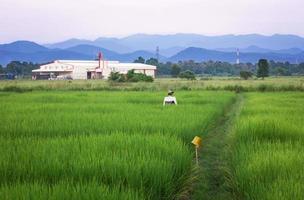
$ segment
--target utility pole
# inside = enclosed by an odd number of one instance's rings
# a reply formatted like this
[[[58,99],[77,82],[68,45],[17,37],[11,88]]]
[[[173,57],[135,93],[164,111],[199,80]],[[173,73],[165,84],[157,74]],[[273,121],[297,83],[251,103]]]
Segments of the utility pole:
[[[156,49],[156,58],[159,63],[159,46],[157,46]]]
[[[236,63],[238,66],[240,64],[240,60],[239,55],[240,57],[239,48],[237,48],[237,53],[236,51],[237,56]]]

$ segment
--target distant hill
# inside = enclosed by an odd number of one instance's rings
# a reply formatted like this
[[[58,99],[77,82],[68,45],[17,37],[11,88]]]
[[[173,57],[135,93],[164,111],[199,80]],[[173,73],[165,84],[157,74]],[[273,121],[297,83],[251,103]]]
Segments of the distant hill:
[[[93,59],[95,59],[100,51],[101,52],[102,52],[105,58],[105,59],[109,59],[118,58],[119,56],[119,54],[113,51],[108,50],[104,48],[99,47],[90,45],[79,45],[72,47],[65,49],[65,50],[82,54],[90,56]]]
[[[157,46],[162,50],[164,50],[178,47],[184,49],[190,47],[195,47],[209,49],[225,49],[233,47],[235,52],[235,48],[246,49],[251,52],[255,51],[259,53],[266,52],[269,50],[276,50],[296,48],[304,50],[304,38],[294,35],[283,35],[277,34],[270,36],[256,34],[238,35],[231,35],[209,36],[194,34],[183,34],[161,35],[136,34],[122,38],[110,38],[102,37],[92,41],[88,40],[79,40],[75,39],[53,44],[48,44],[47,47],[54,48],[66,48],[81,44],[87,44],[100,47],[120,53],[132,52],[139,50],[144,50],[154,52]]]
[[[50,50],[45,47],[40,45],[33,42],[27,41],[17,41],[9,44],[0,44],[0,51],[12,52],[25,53],[31,53],[43,51],[47,51]]]
[[[160,49],[160,54],[166,57],[170,57],[185,49],[185,47],[173,47],[165,49]]]
[[[271,51],[274,52],[282,54],[299,54],[303,52],[303,50],[298,48],[290,48],[288,49],[283,49],[275,51]]]
[[[120,44],[119,43],[119,39],[113,38],[102,38],[102,37],[92,41],[88,40],[76,39],[72,39],[56,43],[52,44],[46,44],[45,46],[49,48],[54,48],[65,49],[80,45],[87,45],[99,47],[120,53],[127,53],[133,51],[133,50]]]
[[[117,53],[113,51],[108,50],[104,48],[99,47],[90,45],[79,45],[77,46],[65,49],[66,50],[83,54],[87,55],[93,58],[96,58],[96,54],[97,56],[98,52],[102,52],[104,56],[105,59],[111,60],[115,60],[122,61],[131,62],[138,58],[140,56],[146,59],[148,59],[156,56],[152,53],[147,51],[137,51],[129,53],[121,54]]]
[[[252,45],[246,48],[240,49],[238,50],[243,53],[249,53],[247,52],[254,53],[273,53],[290,54],[298,54],[304,51],[298,48],[294,48],[284,49],[276,50],[261,48],[257,46]],[[222,48],[214,49],[218,51],[231,52],[236,52],[238,48],[236,47],[232,47],[230,48]]]
[[[125,62],[132,62],[140,56],[148,59],[155,56],[155,51],[143,50],[137,50],[127,53],[121,53],[98,46],[96,46],[89,44],[79,44],[79,42],[92,43],[87,40],[81,40],[73,39],[67,42],[62,46],[68,46],[70,47],[62,49],[58,48],[53,49],[28,41],[18,41],[8,44],[4,44],[0,45],[0,64],[5,65],[13,60],[40,63],[48,62],[59,59],[74,59],[91,60],[96,59],[98,52],[102,51],[106,60],[115,60]],[[207,61],[205,60],[224,61],[234,63],[236,60],[236,48],[218,48],[222,50],[213,50],[205,48],[195,47],[189,47],[185,48],[181,46],[176,46],[166,49],[160,48],[160,62],[172,61],[175,62],[184,60]],[[280,61],[284,62],[288,61],[292,63],[299,62],[304,62],[304,53],[301,49],[296,47],[278,50],[268,49],[252,45],[245,48],[240,48],[240,58],[241,62],[256,62],[261,58],[265,58],[269,60]],[[124,40],[136,42],[139,37],[143,44],[137,44],[144,46],[150,44],[151,41],[144,42],[146,35],[135,35]],[[119,39],[105,39],[99,38],[98,42],[105,44],[105,40],[110,43],[114,41],[117,43]],[[188,38],[191,36],[179,34],[177,37],[182,40],[184,38]],[[173,43],[171,42],[175,40],[169,36],[163,36],[168,39],[167,44]],[[196,34],[193,41],[193,43],[196,39],[199,44],[201,36]],[[122,46],[129,44],[125,42],[124,44],[118,44]],[[161,55],[163,51],[167,55],[165,56]],[[227,35],[226,38],[235,37]],[[156,34],[153,38],[158,38]],[[74,46],[70,46],[72,44],[78,44]],[[180,43],[185,43],[185,41],[181,41]]]
[[[131,53],[123,54],[121,56],[120,60],[123,61],[133,61],[139,57],[140,56],[147,60],[148,59],[156,56],[154,55],[156,54],[154,54],[150,52],[141,50],[142,51],[136,51]],[[163,56],[160,57],[164,58]]]
[[[200,48],[195,47],[191,47],[184,50],[169,58],[170,61],[172,61],[176,62],[182,60],[187,60],[202,61],[215,60],[213,61],[219,60],[229,62],[234,62],[236,59],[236,54],[232,52],[223,52],[219,51],[211,50]]]
[[[265,53],[269,52],[276,51],[276,50],[267,49],[258,47],[259,46],[252,45],[250,46],[249,46],[245,48],[239,48],[235,47],[227,48],[220,48],[214,49],[218,51],[229,52],[236,52],[238,48],[239,50],[239,51],[244,53],[244,52],[261,53]]]
[[[79,45],[83,45],[85,44],[92,45],[93,42],[89,40],[86,40],[73,38],[72,39],[68,39],[68,40],[52,44],[46,44],[44,45],[45,47],[55,49],[55,48],[64,49],[72,47]]]
[[[59,59],[75,59],[90,60],[91,58],[89,56],[73,52],[71,52],[63,50],[55,50],[31,53],[30,53],[8,52],[0,50],[0,63],[1,65],[5,65],[12,61],[21,61],[37,63],[43,63],[53,61]]]
[[[124,54],[120,54],[103,48],[90,45],[78,45],[64,49],[50,49],[40,45],[33,42],[24,41],[12,42],[14,43],[0,45],[0,64],[5,65],[12,61],[24,61],[37,63],[41,63],[48,62],[59,59],[72,59],[91,60],[96,59],[98,52],[102,52],[106,60],[116,60],[126,62],[132,62],[140,56],[144,57],[146,59],[153,57],[155,57],[153,53],[146,51],[137,51],[129,53]]]
[[[76,59],[89,60],[94,59],[92,56],[75,51],[70,50],[56,49],[49,49],[33,42],[27,41],[18,41],[8,44],[6,44],[0,45],[0,64],[5,65],[12,61],[24,61],[29,62],[40,63],[47,62],[59,59]]]
[[[223,61],[232,63],[236,61],[236,53],[234,52],[225,52],[213,50],[204,49],[202,48],[191,47],[184,50],[169,58],[170,61],[176,62],[181,60],[185,60],[204,61],[212,60],[215,61]],[[292,63],[299,62],[304,62],[304,54],[303,52],[296,54],[287,54],[268,52],[270,53],[254,53],[248,52],[246,53],[240,53],[240,61],[243,62],[250,62],[254,63],[258,62],[259,59],[264,58],[270,60],[280,61],[283,62],[288,61]]]
[[[120,39],[114,38],[108,38],[100,37],[93,41],[93,44],[96,46],[102,47],[106,49],[120,53],[128,53],[133,52],[139,50],[143,50],[141,49],[135,48],[131,48],[128,46],[126,46],[120,42]]]

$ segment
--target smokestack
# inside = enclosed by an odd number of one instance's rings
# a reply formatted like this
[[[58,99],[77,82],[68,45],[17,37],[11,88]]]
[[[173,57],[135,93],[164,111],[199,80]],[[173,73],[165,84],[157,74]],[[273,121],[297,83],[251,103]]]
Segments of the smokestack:
[[[103,58],[102,53],[100,51],[98,54],[98,59],[99,63],[98,67],[101,68],[101,61]]]

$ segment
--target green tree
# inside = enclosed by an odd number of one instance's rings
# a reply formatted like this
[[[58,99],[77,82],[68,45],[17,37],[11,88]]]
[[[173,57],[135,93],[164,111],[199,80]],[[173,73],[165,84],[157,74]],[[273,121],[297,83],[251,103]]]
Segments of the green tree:
[[[175,64],[173,64],[171,68],[171,73],[172,77],[176,77],[175,78],[179,76],[177,75],[179,75],[181,71],[181,67],[179,65]]]
[[[144,58],[140,56],[141,57],[139,57],[133,62],[136,63],[143,63],[144,64],[145,63],[145,59]]]
[[[171,62],[167,62],[165,63],[159,63],[159,66],[157,68],[157,74],[160,75],[169,75],[171,72],[171,67],[172,63]]]
[[[108,80],[110,81],[119,82],[141,82],[139,81],[148,82],[152,82],[154,81],[153,77],[147,75],[142,73],[135,73],[135,71],[134,70],[130,70],[126,73],[128,74],[121,74],[118,72],[111,72],[111,73]]]
[[[279,67],[275,69],[275,74],[278,76],[282,76],[287,75],[287,70],[286,69],[282,67]]]
[[[5,70],[2,66],[1,64],[0,66],[0,74],[5,73]]]
[[[158,66],[159,64],[158,60],[155,58],[151,58],[147,60],[146,59],[146,64],[151,65]]]
[[[252,77],[252,73],[248,71],[240,71],[240,77],[246,80],[247,80]]]
[[[260,59],[258,63],[257,77],[262,77],[260,78],[264,79],[264,77],[268,77],[269,75],[269,64],[267,60],[265,59]]]
[[[126,76],[123,74],[118,73],[120,72],[111,72],[110,76],[109,77],[109,81],[121,82],[125,82],[126,80]]]
[[[304,74],[304,63],[300,63],[298,66],[298,69],[300,74]]]
[[[6,68],[8,73],[18,74],[22,74],[22,68],[23,66],[21,62],[17,61],[13,61],[9,63]]]
[[[142,81],[147,82],[153,82],[153,78],[152,77],[142,73],[135,73],[135,71],[133,70],[129,70],[127,73],[126,78],[128,79],[125,81],[132,82],[138,82]]]
[[[11,73],[19,75],[29,75],[33,69],[35,69],[39,68],[39,66],[38,64],[34,64],[31,62],[27,63],[29,62],[12,61],[8,64],[7,63],[6,71],[7,73]]]
[[[179,74],[180,79],[181,78],[184,78],[190,80],[195,80],[195,76],[194,72],[190,71],[191,70],[187,70],[182,72]]]

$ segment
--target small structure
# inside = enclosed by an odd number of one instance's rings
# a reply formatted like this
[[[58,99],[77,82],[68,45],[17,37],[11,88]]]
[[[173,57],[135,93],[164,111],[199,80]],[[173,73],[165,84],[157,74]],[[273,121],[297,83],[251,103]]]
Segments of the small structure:
[[[155,78],[155,75],[157,67],[156,66],[139,63],[121,63],[117,61],[106,61],[102,60],[101,54],[99,54],[99,60],[88,61],[82,60],[57,60],[49,64],[41,65],[39,69],[32,70],[32,80],[41,79],[50,79],[50,80],[54,79],[58,80],[59,79],[107,79],[110,75],[111,72],[118,72],[122,74],[126,74],[130,70],[134,70],[135,73],[142,73]]]

